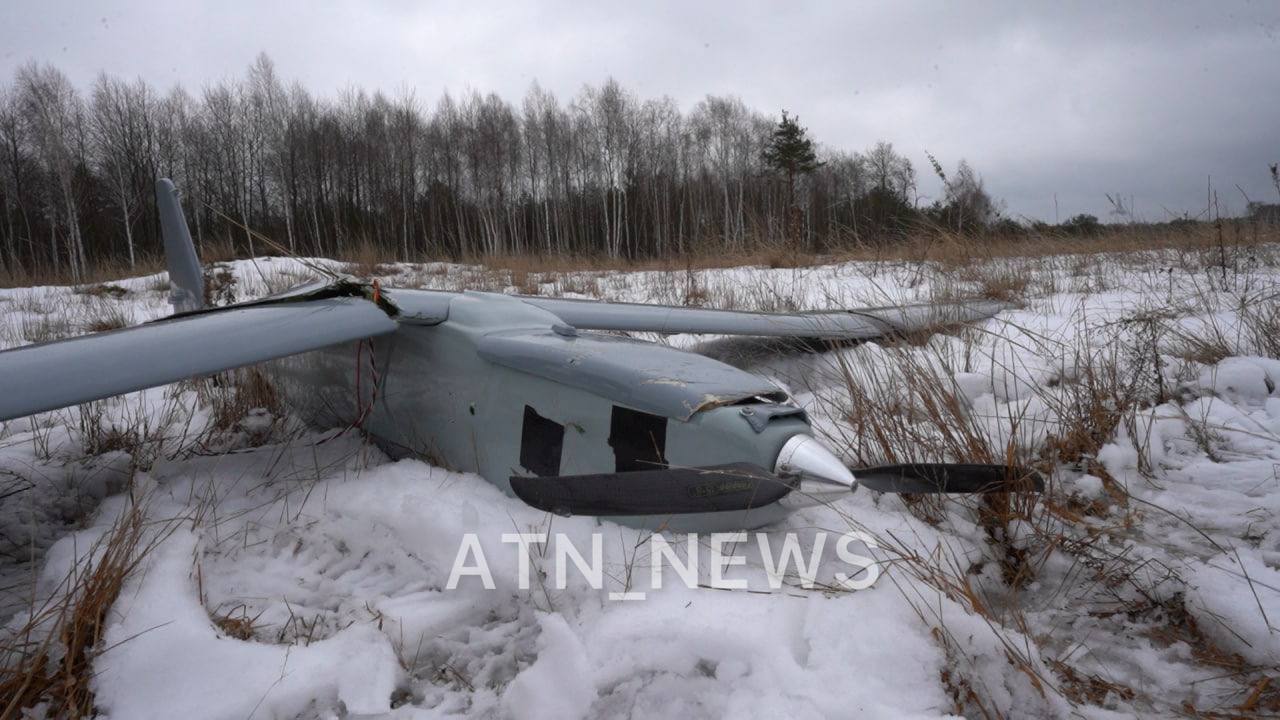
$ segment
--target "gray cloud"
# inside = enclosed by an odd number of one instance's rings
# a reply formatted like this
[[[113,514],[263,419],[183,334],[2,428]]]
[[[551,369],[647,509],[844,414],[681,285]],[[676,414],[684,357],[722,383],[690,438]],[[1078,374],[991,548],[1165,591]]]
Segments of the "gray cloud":
[[[706,94],[736,94],[759,111],[793,110],[827,146],[859,150],[879,139],[891,140],[917,164],[924,197],[939,192],[923,155],[927,149],[949,167],[967,157],[1013,214],[1053,219],[1055,193],[1061,218],[1081,211],[1106,216],[1105,192],[1133,195],[1139,213],[1150,220],[1202,209],[1210,175],[1224,207],[1239,211],[1245,203],[1236,185],[1254,199],[1278,200],[1266,167],[1280,158],[1280,4],[1062,3],[1048,8],[1019,3],[935,3],[870,5],[846,3],[588,3],[385,2],[160,3],[129,0],[106,7],[60,0],[11,5],[0,28],[0,73],[7,75],[30,59],[54,63],[84,87],[101,71],[196,89],[213,80],[240,75],[260,50],[272,55],[280,74],[324,94],[346,87],[416,88],[421,98],[470,87],[518,101],[534,79],[564,98],[611,75],[642,97],[670,95],[687,108]]]

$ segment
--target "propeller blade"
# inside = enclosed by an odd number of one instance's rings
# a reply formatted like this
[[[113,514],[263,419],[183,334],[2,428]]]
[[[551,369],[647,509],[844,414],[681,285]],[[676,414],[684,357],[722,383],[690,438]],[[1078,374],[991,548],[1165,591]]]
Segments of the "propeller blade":
[[[859,484],[873,490],[890,493],[966,493],[1041,492],[1044,488],[1044,480],[1037,471],[1021,467],[991,464],[908,463],[852,469]]]
[[[614,473],[565,476],[531,477],[512,476],[509,481],[516,496],[533,507],[562,515],[594,515],[598,516],[682,514],[750,509],[775,502],[792,491],[792,484],[758,466],[746,463],[690,468],[670,468]]]

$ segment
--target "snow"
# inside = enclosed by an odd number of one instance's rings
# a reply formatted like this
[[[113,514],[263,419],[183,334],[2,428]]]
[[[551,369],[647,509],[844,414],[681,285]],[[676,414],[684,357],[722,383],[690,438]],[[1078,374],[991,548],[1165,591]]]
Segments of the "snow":
[[[1258,665],[1273,666],[1280,663],[1280,604],[1280,573],[1271,565],[1266,564],[1256,551],[1247,549],[1237,553],[1231,558],[1221,558],[1193,565],[1186,579],[1191,591],[1191,602],[1198,616],[1207,619],[1206,630],[1219,643]]]
[[[236,641],[220,636],[199,599],[189,568],[198,543],[195,534],[180,530],[151,557],[147,568],[124,589],[114,611],[119,619],[110,626],[104,642],[109,649],[99,661],[100,673],[93,681],[97,702],[108,717],[130,718],[217,717],[288,717],[297,715],[313,703],[339,701],[352,714],[386,713],[400,672],[389,638],[370,625],[355,625],[305,647]]]
[[[947,431],[930,425],[928,398],[903,368],[903,357],[945,381],[970,441],[1001,451],[1011,439],[1024,460],[1065,452],[1064,428],[1076,414],[1106,415],[1115,392],[1137,398],[1089,457],[1062,459],[1051,481],[1052,502],[992,533],[977,498],[915,499],[861,492],[831,506],[802,510],[766,532],[775,550],[793,533],[807,554],[821,531],[862,531],[876,539],[883,576],[871,588],[851,592],[835,588],[836,548],[825,543],[814,589],[804,588],[793,570],[776,590],[754,540],[733,547],[743,562],[726,571],[749,589],[685,588],[669,568],[660,589],[653,587],[645,533],[589,518],[550,518],[479,479],[408,459],[392,462],[353,431],[315,430],[256,408],[231,431],[214,431],[206,398],[185,384],[104,402],[95,427],[126,429],[145,421],[149,442],[92,454],[78,409],[49,413],[0,425],[0,496],[12,477],[16,494],[0,500],[0,588],[0,622],[20,628],[32,593],[47,598],[131,502],[142,503],[158,543],[111,609],[92,687],[105,718],[555,717],[809,717],[930,718],[991,715],[1106,718],[1239,708],[1257,679],[1280,663],[1280,360],[1264,357],[1243,328],[1241,298],[1275,293],[1280,267],[1263,261],[1224,281],[1194,265],[1171,275],[1186,257],[1156,251],[1106,257],[1049,257],[990,261],[1031,278],[1027,301],[972,330],[957,330],[904,349],[875,342],[818,354],[758,354],[708,336],[644,337],[718,354],[783,383],[850,463],[889,462],[878,444],[857,432],[843,412],[857,396],[889,409],[916,435],[905,451],[921,459],[948,459]],[[691,281],[713,306],[817,308],[918,301],[977,287],[952,269],[893,262],[852,262],[809,268],[579,273],[545,280],[546,295],[571,287],[624,301],[682,302]],[[156,276],[119,281],[125,296],[105,299],[57,287],[0,290],[0,346],[21,345],[47,330],[76,335],[110,302],[137,322],[169,312]],[[392,265],[383,285],[411,283],[451,290],[478,283],[513,292],[484,268],[433,263]],[[238,299],[256,296],[303,276],[306,262],[278,260],[227,263]],[[592,588],[573,566],[564,589],[554,588],[553,550],[560,537],[585,553],[595,532],[603,536],[604,588]],[[447,588],[463,536],[474,532],[496,587],[470,576]],[[533,551],[530,587],[520,588],[518,555],[504,533],[545,532],[555,541]],[[1180,351],[1179,339],[1190,332],[1235,339],[1222,359]],[[1004,563],[1019,551],[1034,559],[1025,583],[1005,577]],[[694,549],[704,586],[713,554],[705,537]],[[1205,659],[1206,648],[1240,661],[1238,673]],[[644,601],[610,599],[623,590],[644,592]],[[684,558],[683,536],[667,537]]]
[[[1271,367],[1272,373],[1268,373],[1269,365],[1278,364],[1274,361],[1267,363],[1265,358],[1231,357],[1203,370],[1198,377],[1198,383],[1201,390],[1238,402],[1257,402],[1265,399],[1275,390],[1276,384],[1271,375],[1276,369]]]
[[[549,613],[538,613],[540,632],[537,645],[537,659],[513,679],[502,696],[502,708],[515,720],[574,720],[585,716],[595,698],[592,667],[588,663],[587,650],[578,636],[562,616]]]

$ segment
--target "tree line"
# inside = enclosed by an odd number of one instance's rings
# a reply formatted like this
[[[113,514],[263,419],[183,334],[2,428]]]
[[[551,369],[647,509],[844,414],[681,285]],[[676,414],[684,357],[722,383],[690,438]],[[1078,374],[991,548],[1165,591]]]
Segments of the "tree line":
[[[0,268],[69,272],[75,278],[102,258],[131,263],[162,248],[152,190],[155,177],[170,177],[179,185],[195,242],[231,245],[237,253],[288,252],[307,255],[341,255],[368,243],[391,258],[457,258],[520,253],[595,254],[635,258],[713,251],[736,252],[784,242],[814,251],[891,237],[919,217],[915,167],[889,143],[879,141],[859,153],[814,146],[793,118],[777,119],[748,108],[735,96],[708,96],[685,112],[670,98],[640,99],[610,79],[563,101],[534,83],[517,106],[492,93],[444,94],[431,105],[408,89],[392,95],[349,88],[328,99],[280,79],[267,55],[260,55],[241,79],[211,84],[195,94],[179,86],[162,93],[146,83],[103,74],[83,92],[55,67],[29,62],[0,91]],[[973,168],[963,163],[950,178],[930,155],[947,195],[925,211],[932,219],[959,230],[984,226],[998,215]]]

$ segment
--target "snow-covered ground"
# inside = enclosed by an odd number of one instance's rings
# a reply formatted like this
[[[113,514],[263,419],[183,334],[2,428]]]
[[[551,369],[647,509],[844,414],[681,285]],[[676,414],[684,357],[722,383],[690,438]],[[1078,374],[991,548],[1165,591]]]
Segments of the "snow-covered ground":
[[[858,262],[804,268],[595,273],[520,278],[519,290],[633,301],[783,309],[879,305],[980,293],[1017,301],[993,320],[907,344],[871,343],[824,353],[764,353],[711,337],[650,338],[714,354],[776,379],[801,403],[832,446],[855,465],[913,459],[1026,462],[1053,469],[1049,493],[1000,508],[971,497],[917,499],[862,491],[834,504],[798,512],[766,533],[774,548],[795,532],[806,554],[821,531],[862,530],[877,540],[882,578],[869,589],[846,591],[833,582],[835,548],[824,547],[816,586],[807,589],[794,572],[776,589],[751,542],[729,576],[748,580],[748,590],[648,586],[647,536],[594,518],[550,518],[480,480],[413,460],[390,461],[353,431],[306,429],[298,420],[254,410],[233,426],[215,429],[209,389],[184,384],[0,425],[0,620],[16,631],[130,506],[139,505],[160,540],[116,600],[94,665],[96,705],[106,718],[479,717],[1113,717],[1276,712],[1280,700],[1269,684],[1280,663],[1280,336],[1280,248],[1233,248],[1231,262],[1189,251],[1002,259],[956,267],[904,262]],[[106,316],[134,323],[168,314],[162,276],[122,280],[111,293],[59,287],[0,290],[0,347],[80,333]],[[513,532],[563,533],[580,549],[603,532],[606,587],[595,590],[570,566],[567,588],[554,589],[551,553],[533,552],[534,582],[520,590],[515,549],[500,537]],[[517,291],[503,273],[461,265],[379,265],[384,284]],[[228,263],[236,301],[263,294],[307,274],[299,260]],[[464,535],[475,532],[493,573],[494,591],[467,577],[452,591],[445,587]],[[608,594],[643,586],[645,601],[612,601]]]

